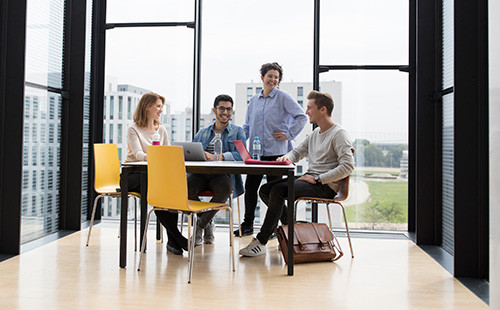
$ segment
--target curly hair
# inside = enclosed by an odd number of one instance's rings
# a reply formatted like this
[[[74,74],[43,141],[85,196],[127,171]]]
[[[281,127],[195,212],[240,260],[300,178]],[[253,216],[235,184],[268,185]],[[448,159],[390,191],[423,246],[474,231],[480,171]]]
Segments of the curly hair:
[[[279,72],[279,82],[281,82],[283,75],[283,70],[281,66],[276,62],[272,62],[274,63],[267,63],[262,65],[260,71],[261,75],[264,76],[270,70],[275,70]]]

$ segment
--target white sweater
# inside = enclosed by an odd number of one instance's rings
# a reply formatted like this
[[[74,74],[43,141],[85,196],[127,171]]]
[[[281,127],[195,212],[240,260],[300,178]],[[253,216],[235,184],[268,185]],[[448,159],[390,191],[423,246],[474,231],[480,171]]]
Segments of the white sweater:
[[[145,161],[146,159],[147,146],[152,145],[152,137],[154,133],[150,133],[141,128],[134,123],[127,129],[127,140],[128,150],[127,157],[125,161],[126,162]],[[160,125],[158,129],[158,132],[160,136],[160,141],[161,145],[169,145],[168,134],[164,126]]]
[[[354,169],[354,158],[351,150],[352,145],[346,131],[340,125],[336,124],[321,134],[319,126],[310,134],[295,148],[286,155],[293,162],[297,162],[304,157],[309,156],[308,169],[307,173],[315,176],[319,176],[322,183],[330,186],[334,191],[338,192],[339,186],[339,181],[351,174]]]

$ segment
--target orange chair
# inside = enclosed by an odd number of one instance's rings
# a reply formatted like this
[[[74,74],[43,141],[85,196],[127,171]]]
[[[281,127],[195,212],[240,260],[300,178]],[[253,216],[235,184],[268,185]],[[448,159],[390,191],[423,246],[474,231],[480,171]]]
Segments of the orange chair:
[[[94,220],[97,203],[101,197],[121,197],[120,188],[120,167],[117,146],[116,144],[94,144],[94,154],[95,176],[94,188],[98,195],[95,199],[93,208],[86,246],[89,245],[90,238]],[[129,197],[133,195],[135,204],[134,211],[134,221],[135,251],[137,250],[137,198],[140,198],[140,194],[135,192],[129,192]]]
[[[194,256],[194,242],[191,241],[191,227],[193,227],[193,235],[196,235],[196,225],[190,225],[196,222],[198,213],[214,210],[221,210],[228,209],[230,213],[230,224],[231,228],[233,224],[232,217],[232,211],[228,204],[219,203],[203,202],[195,200],[188,200],[188,195],[186,173],[182,147],[174,146],[148,146],[147,150],[148,158],[148,202],[153,208],[148,214],[140,253],[140,257],[138,267],[139,272],[143,256],[146,243],[149,220],[152,212],[157,210],[164,211],[170,211],[188,214],[188,254],[189,262],[188,283],[191,283],[192,272]],[[233,234],[229,229],[230,239],[230,249],[232,260],[233,271],[235,271],[234,250]]]
[[[353,250],[350,236],[346,214],[345,209],[341,202],[347,199],[349,192],[349,182],[350,176],[348,176],[341,180],[339,191],[334,198],[330,199],[325,198],[309,197],[302,197],[296,198],[295,207],[295,217],[296,219],[297,206],[299,201],[304,201],[312,203],[322,203],[326,204],[326,208],[328,216],[330,230],[333,232],[332,220],[331,219],[329,204],[336,204],[340,207],[342,212],[345,225],[346,232],[349,244],[352,258],[354,258]],[[354,149],[351,150],[354,156]]]

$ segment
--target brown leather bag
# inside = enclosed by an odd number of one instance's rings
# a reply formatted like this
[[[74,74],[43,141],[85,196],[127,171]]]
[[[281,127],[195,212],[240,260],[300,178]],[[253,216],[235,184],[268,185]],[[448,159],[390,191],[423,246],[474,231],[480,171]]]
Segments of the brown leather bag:
[[[337,261],[343,254],[338,241],[327,225],[323,223],[312,223],[299,221],[294,226],[294,263],[300,263],[326,261]],[[283,225],[278,228],[276,232],[285,263],[288,263],[288,225]]]

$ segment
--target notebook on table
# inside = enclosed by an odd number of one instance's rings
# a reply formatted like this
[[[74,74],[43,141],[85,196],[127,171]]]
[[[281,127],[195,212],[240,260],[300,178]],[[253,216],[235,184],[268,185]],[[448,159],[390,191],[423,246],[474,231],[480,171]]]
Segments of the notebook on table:
[[[179,146],[183,147],[183,150],[185,161],[205,161],[207,160],[204,152],[202,143],[200,142],[172,142],[173,147],[174,146]]]
[[[260,164],[281,165],[288,165],[292,162],[288,160],[284,161],[267,161],[252,159],[243,141],[237,140],[232,140],[235,145],[237,149],[245,164]]]

